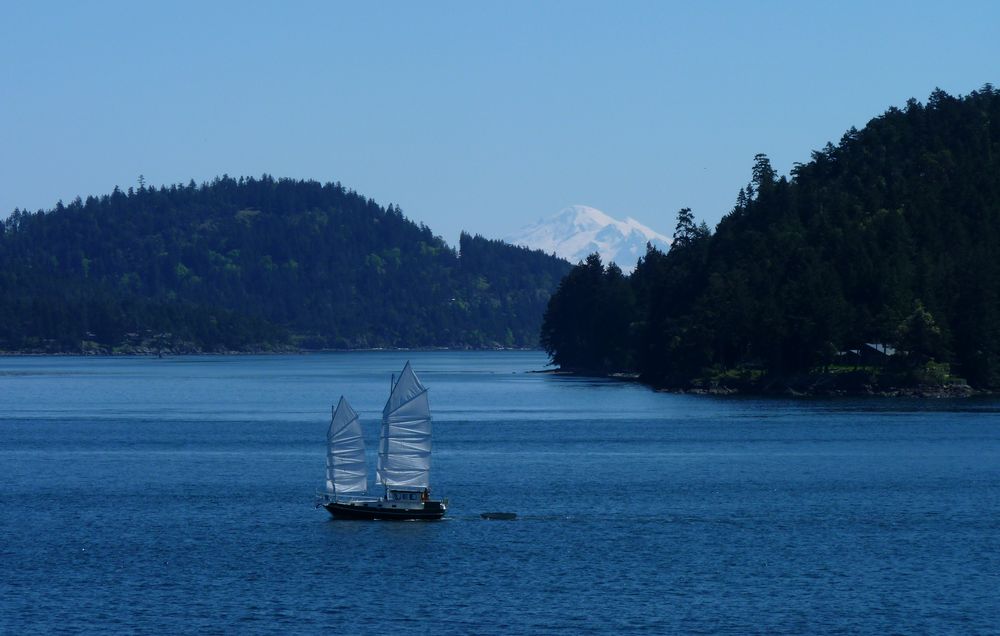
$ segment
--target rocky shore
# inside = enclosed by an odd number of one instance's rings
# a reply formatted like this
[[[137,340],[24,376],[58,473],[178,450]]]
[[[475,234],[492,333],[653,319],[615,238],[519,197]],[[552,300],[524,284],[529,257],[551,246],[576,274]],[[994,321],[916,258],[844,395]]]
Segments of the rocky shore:
[[[910,384],[899,382],[900,376],[890,375],[881,378],[870,373],[818,373],[795,376],[738,375],[721,378],[700,378],[693,380],[686,386],[670,386],[656,385],[645,382],[637,373],[598,373],[560,368],[537,372],[554,374],[604,378],[642,383],[659,392],[699,395],[726,396],[817,397],[869,397],[944,398],[963,398],[979,395],[988,395],[993,392],[976,389],[958,378],[939,383],[917,382]]]

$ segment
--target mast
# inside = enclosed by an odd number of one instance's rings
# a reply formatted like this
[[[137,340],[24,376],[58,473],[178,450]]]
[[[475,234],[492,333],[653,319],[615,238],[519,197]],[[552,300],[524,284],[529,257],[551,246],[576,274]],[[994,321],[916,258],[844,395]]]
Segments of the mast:
[[[326,482],[327,491],[334,494],[365,494],[367,490],[367,462],[359,417],[342,395],[339,402],[333,413],[327,437],[328,443]]]
[[[399,377],[395,382],[384,409],[380,434],[376,482],[387,489],[391,487],[429,488],[429,479],[431,444],[431,418],[427,390],[421,383],[407,362]]]

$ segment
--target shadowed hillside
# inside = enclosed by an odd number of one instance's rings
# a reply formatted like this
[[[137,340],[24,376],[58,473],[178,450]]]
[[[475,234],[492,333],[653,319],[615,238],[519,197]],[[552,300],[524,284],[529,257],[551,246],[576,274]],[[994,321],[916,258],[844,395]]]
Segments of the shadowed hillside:
[[[683,388],[711,382],[760,388],[795,377],[860,385],[948,384],[960,377],[977,387],[1000,388],[1000,94],[989,85],[962,98],[935,91],[925,105],[913,100],[872,120],[863,130],[850,129],[836,146],[831,144],[792,170],[790,178],[778,177],[764,154],[756,157],[750,184],[738,193],[736,205],[713,232],[695,224],[691,210],[680,211],[672,248],[665,254],[651,250],[628,280],[593,258],[570,273],[549,305],[542,340],[556,363],[571,368],[596,372],[635,371],[653,385]],[[892,353],[875,366],[857,361],[867,342]]]
[[[81,350],[259,350],[289,348],[450,347],[535,346],[545,303],[570,264],[541,253],[463,234],[458,254],[428,228],[406,219],[397,205],[384,207],[338,184],[265,177],[259,178],[218,178],[209,184],[121,190],[33,214],[16,210],[0,229],[0,351],[77,352]]]

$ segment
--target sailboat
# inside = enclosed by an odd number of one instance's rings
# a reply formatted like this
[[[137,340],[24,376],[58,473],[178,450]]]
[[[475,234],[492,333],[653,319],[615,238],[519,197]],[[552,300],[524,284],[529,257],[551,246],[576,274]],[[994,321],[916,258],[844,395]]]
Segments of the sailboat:
[[[317,506],[323,506],[336,518],[356,519],[433,520],[441,519],[446,511],[447,501],[430,499],[431,418],[427,390],[421,383],[407,362],[398,379],[393,382],[388,400],[383,410],[377,459],[376,485],[382,487],[382,496],[373,496],[368,493],[366,455],[360,419],[343,396],[333,412],[328,434],[328,446],[326,468],[326,489],[320,496]]]

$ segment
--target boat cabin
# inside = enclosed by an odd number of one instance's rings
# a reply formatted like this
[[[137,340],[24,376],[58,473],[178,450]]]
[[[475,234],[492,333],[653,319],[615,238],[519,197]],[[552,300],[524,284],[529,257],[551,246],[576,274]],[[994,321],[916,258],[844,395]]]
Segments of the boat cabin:
[[[428,500],[429,494],[428,489],[411,490],[389,489],[387,493],[387,500],[394,502],[411,503],[420,503]]]

